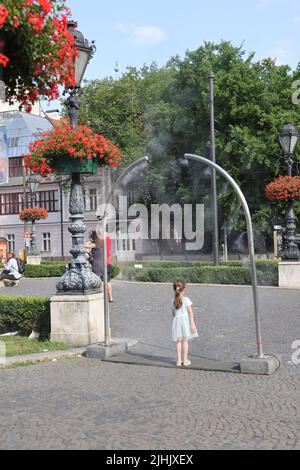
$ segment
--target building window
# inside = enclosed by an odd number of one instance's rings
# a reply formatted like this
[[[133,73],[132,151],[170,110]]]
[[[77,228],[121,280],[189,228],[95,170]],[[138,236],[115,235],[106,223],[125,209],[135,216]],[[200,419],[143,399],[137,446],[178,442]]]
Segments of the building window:
[[[18,147],[19,145],[19,137],[15,137],[13,138],[9,138],[8,141],[8,147],[11,148]]]
[[[0,215],[14,215],[19,214],[24,207],[24,193],[11,193],[9,194],[0,194]],[[58,204],[58,191],[54,190],[55,191],[41,191],[36,194],[36,205],[45,209],[49,212],[58,212],[59,205]],[[27,191],[25,206],[27,207],[31,207],[30,195]]]
[[[90,189],[89,197],[90,201],[90,210],[92,211],[96,211],[97,209],[97,189]]]
[[[9,176],[10,178],[17,177],[22,177],[23,175],[23,164],[21,156],[16,158],[9,158]]]
[[[117,250],[126,252],[126,251],[130,252],[131,251],[136,251],[136,241],[133,239],[128,238],[126,239],[118,238],[117,241]],[[119,234],[119,237],[123,235]]]
[[[13,234],[9,234],[7,235],[8,245],[8,250],[14,252],[15,252],[15,235]]]
[[[0,197],[0,214],[3,215],[15,214],[19,214],[20,212],[19,208],[21,208],[22,204],[22,200],[19,193],[11,193],[9,194],[2,194]]]
[[[36,202],[38,206],[45,209],[49,212],[58,212],[58,191],[41,191],[37,193],[37,200]]]
[[[43,233],[43,251],[46,252],[46,251],[49,252],[51,251],[51,234],[49,233]]]

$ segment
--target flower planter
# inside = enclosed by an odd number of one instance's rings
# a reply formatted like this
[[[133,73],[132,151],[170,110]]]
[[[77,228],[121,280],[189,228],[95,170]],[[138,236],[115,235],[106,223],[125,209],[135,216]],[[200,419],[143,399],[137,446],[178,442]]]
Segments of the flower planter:
[[[265,194],[268,199],[273,202],[277,202],[277,203],[295,199],[300,199],[300,176],[279,176],[276,180],[268,184],[265,189]]]
[[[50,101],[59,97],[59,84],[66,88],[75,87],[75,76],[74,63],[78,54],[74,42],[74,38],[68,27],[69,18],[71,14],[64,0],[6,0],[0,3],[0,31],[8,35],[6,41],[2,41],[2,50],[0,54],[0,73],[5,73],[6,96],[8,100],[16,101],[29,112],[33,104],[37,102],[40,96],[47,97]]]
[[[77,158],[63,156],[63,157],[58,158],[53,162],[52,166],[57,174],[69,174],[73,173],[90,174],[96,174],[98,167],[97,161],[92,159],[92,160]]]

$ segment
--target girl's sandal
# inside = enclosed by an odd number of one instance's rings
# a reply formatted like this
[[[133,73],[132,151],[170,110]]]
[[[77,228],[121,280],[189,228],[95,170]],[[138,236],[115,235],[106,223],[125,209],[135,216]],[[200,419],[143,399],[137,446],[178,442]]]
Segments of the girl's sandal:
[[[191,361],[189,359],[188,361],[183,363],[183,366],[186,367],[190,366],[191,365]]]
[[[177,367],[181,367],[182,366],[182,362],[177,362],[176,365]]]

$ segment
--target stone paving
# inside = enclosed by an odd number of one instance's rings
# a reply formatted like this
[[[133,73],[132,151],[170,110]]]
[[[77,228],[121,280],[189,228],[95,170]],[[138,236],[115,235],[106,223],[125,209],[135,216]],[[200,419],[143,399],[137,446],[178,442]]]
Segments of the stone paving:
[[[236,449],[300,449],[300,367],[291,363],[292,343],[300,338],[299,306],[300,292],[262,288],[260,292],[264,344],[266,352],[282,355],[282,369],[271,377],[176,369],[108,363],[90,359],[73,359],[14,369],[0,370],[0,400],[1,406],[0,449],[83,449],[132,450],[149,449],[153,450]],[[255,336],[251,289],[244,287],[208,287],[190,286],[188,293],[193,301],[200,338],[191,343],[192,356],[213,359],[239,361],[242,357],[255,353]],[[114,303],[111,310],[112,336],[137,338],[139,343],[133,352],[140,354],[174,358],[174,346],[170,338],[171,317],[169,308],[172,297],[170,286],[130,284],[114,281]],[[18,296],[25,285],[31,295],[51,295],[55,285],[54,279],[42,284],[24,279],[18,288],[9,290]]]
[[[0,449],[77,449],[130,450],[149,449],[154,450],[193,449],[300,449],[300,429],[299,376],[283,371],[272,377],[258,377],[219,373],[120,365],[85,358],[0,371],[1,393]]]

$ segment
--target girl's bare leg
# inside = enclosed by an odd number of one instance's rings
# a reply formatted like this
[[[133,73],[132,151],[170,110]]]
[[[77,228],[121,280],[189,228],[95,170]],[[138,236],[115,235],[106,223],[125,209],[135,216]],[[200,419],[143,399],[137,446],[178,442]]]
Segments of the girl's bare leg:
[[[183,362],[186,363],[187,363],[188,359],[189,344],[188,341],[183,341]]]
[[[182,353],[182,341],[177,341],[176,344],[177,359],[177,363],[181,363],[182,361],[181,355]]]
[[[109,301],[113,301],[112,288],[112,284],[113,283],[109,282],[107,288],[108,286],[108,295]]]

